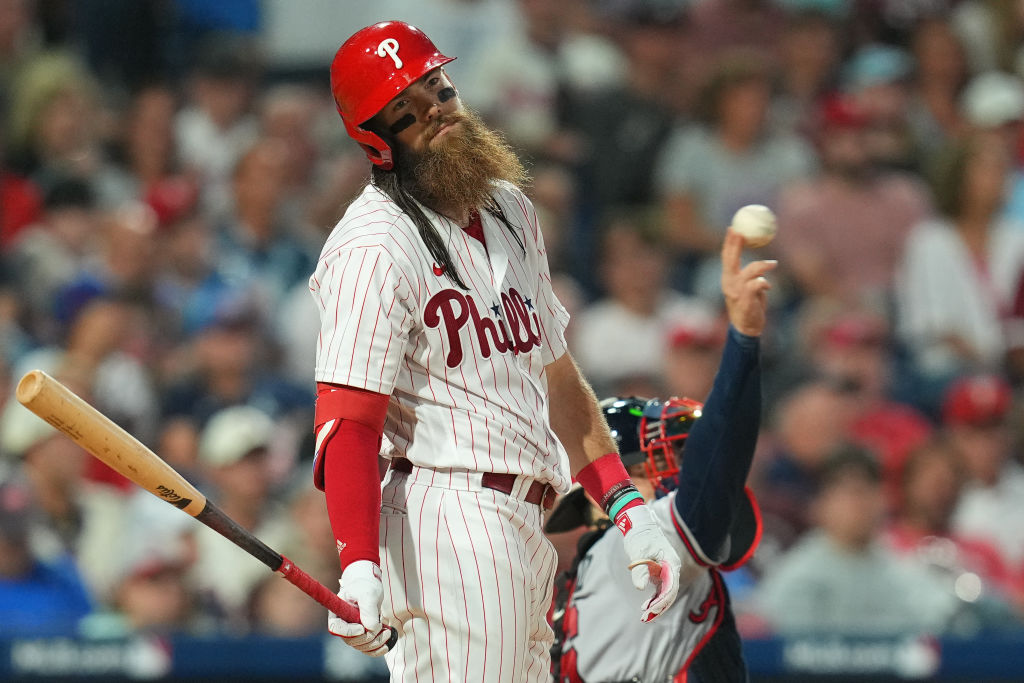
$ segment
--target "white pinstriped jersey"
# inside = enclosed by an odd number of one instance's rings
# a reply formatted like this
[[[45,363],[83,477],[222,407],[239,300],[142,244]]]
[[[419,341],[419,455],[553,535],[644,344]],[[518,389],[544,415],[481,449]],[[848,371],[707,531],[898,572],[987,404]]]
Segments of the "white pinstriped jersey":
[[[463,291],[436,265],[411,219],[386,195],[370,184],[350,206],[326,242],[309,286],[322,314],[315,373],[316,381],[348,385],[391,395],[384,431],[396,452],[422,468],[453,468],[525,475],[566,492],[569,484],[568,457],[549,426],[545,366],[566,352],[564,332],[569,316],[552,291],[545,249],[534,208],[521,191],[504,182],[492,193],[522,242],[522,246],[496,216],[480,212],[487,248],[451,221],[426,209],[469,290]]]

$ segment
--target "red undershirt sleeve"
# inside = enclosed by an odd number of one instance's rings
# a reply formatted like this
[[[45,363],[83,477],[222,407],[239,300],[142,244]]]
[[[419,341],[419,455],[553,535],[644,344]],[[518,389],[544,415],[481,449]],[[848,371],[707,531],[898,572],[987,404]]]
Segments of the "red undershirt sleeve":
[[[354,561],[365,560],[380,564],[378,541],[381,497],[378,455],[389,396],[351,388],[319,384],[316,416],[319,445],[315,470],[315,479],[325,492],[327,511],[337,546],[342,570]]]

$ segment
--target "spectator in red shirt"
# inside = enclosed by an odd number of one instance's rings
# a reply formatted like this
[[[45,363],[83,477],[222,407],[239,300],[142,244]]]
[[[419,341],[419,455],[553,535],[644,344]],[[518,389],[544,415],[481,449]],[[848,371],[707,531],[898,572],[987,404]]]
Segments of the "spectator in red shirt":
[[[957,451],[946,439],[934,438],[912,450],[903,467],[900,508],[886,532],[886,541],[891,548],[924,564],[941,576],[961,598],[973,603],[999,602],[1024,610],[1024,587],[1001,556],[997,548],[984,538],[955,532],[952,528],[952,517],[965,483],[965,472]]]
[[[6,251],[23,228],[37,221],[41,214],[41,198],[37,189],[31,182],[9,171],[4,164],[2,141],[0,138],[0,254]]]
[[[778,253],[800,291],[809,296],[829,296],[849,303],[884,300],[893,284],[893,278],[911,228],[930,213],[929,198],[923,183],[908,174],[881,170],[868,153],[868,117],[847,96],[837,96],[827,99],[819,111],[817,141],[824,173],[812,179],[791,183],[781,194],[778,207],[779,224],[785,226],[775,243]]]

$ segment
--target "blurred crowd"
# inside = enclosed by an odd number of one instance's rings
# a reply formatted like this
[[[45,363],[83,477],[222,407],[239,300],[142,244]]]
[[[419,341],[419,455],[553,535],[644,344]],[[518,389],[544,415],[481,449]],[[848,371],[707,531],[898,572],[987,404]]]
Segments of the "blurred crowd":
[[[759,497],[765,531],[753,563],[727,576],[744,634],[843,633],[974,633],[1024,627],[1024,197],[1024,3],[1019,0],[421,0],[381,3],[379,19],[420,20],[442,50],[460,57],[449,69],[466,103],[507,136],[528,163],[557,291],[570,313],[569,346],[599,395],[706,397],[725,336],[716,254],[733,213],[745,204],[767,204],[779,216],[779,237],[756,256],[775,258],[769,329],[763,342],[765,420],[750,484]],[[276,64],[263,51],[260,1],[0,0],[0,416],[0,634],[61,633],[100,637],[140,632],[310,634],[323,632],[323,610],[224,539],[119,477],[16,403],[13,388],[27,370],[40,368],[60,379],[157,452],[238,522],[328,586],[337,585],[338,563],[322,496],[311,484],[314,345],[320,323],[306,284],[324,239],[370,174],[365,156],[345,136],[326,83],[331,53],[304,68]],[[337,29],[338,44],[363,24]],[[314,23],[318,2],[300,0]]]

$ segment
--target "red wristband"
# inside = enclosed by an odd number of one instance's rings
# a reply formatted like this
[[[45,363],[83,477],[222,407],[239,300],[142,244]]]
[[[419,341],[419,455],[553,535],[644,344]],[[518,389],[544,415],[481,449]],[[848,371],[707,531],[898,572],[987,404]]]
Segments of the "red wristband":
[[[605,455],[589,463],[577,473],[576,479],[590,496],[605,510],[609,499],[625,487],[632,486],[632,482],[622,463],[619,454],[614,452]]]

